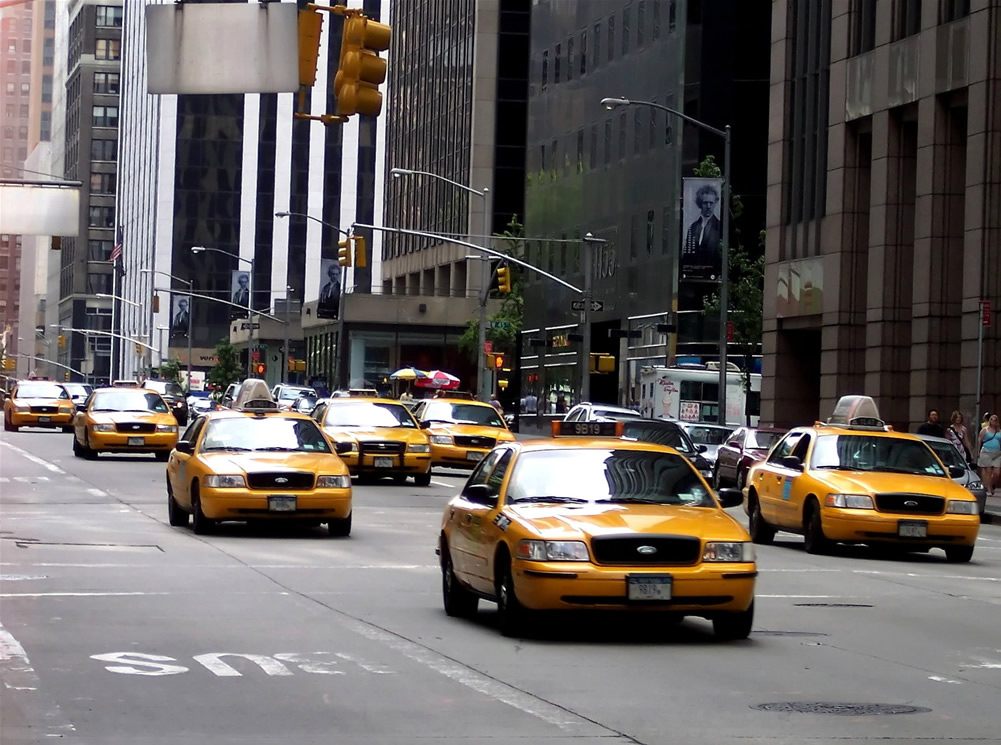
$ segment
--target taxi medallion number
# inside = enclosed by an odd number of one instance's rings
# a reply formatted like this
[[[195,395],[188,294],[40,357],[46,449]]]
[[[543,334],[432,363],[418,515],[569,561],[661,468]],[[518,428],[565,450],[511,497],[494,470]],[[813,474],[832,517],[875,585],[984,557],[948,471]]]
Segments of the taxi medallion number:
[[[277,495],[272,495],[268,497],[268,509],[272,512],[294,512],[296,509],[296,503],[297,499],[295,496]]]
[[[392,468],[394,464],[392,457],[374,457],[374,467],[379,468]]]
[[[128,446],[140,446],[140,447],[145,445],[145,437],[129,437],[127,442]]]
[[[627,596],[629,600],[642,601],[668,601],[672,599],[672,575],[645,575],[641,576],[627,576]]]
[[[484,455],[483,453],[474,451],[466,451],[466,460],[471,461],[477,462],[483,459]]]
[[[898,536],[909,538],[927,538],[927,523],[923,521],[899,521],[898,526]]]

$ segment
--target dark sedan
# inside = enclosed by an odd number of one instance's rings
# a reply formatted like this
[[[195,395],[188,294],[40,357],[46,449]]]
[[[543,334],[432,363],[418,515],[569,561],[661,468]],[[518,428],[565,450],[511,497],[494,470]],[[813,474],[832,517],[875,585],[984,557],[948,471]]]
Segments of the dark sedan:
[[[180,426],[186,425],[189,417],[188,405],[184,391],[178,383],[166,380],[148,379],[142,384],[145,389],[156,391],[164,399]]]
[[[712,465],[703,455],[706,449],[704,445],[696,445],[682,427],[675,422],[662,420],[627,418],[616,419],[623,423],[623,438],[663,445],[673,448],[688,459],[708,482],[712,476]]]
[[[716,488],[734,484],[738,489],[743,489],[749,468],[756,462],[764,460],[772,446],[786,433],[785,429],[740,427],[718,448],[713,483]]]

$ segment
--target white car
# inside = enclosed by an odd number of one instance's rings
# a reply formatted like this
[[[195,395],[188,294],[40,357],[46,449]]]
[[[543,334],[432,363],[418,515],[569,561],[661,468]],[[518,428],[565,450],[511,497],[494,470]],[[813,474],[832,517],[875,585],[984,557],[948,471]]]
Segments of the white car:
[[[314,399],[318,398],[316,392],[313,388],[304,386],[295,386],[284,384],[279,384],[274,387],[271,392],[272,397],[278,405],[280,409],[289,410],[293,409],[297,400],[301,397],[306,396]]]
[[[639,411],[610,404],[599,404],[587,402],[583,402],[572,407],[565,416],[563,421],[572,422],[590,422],[613,421],[631,418],[643,418]]]

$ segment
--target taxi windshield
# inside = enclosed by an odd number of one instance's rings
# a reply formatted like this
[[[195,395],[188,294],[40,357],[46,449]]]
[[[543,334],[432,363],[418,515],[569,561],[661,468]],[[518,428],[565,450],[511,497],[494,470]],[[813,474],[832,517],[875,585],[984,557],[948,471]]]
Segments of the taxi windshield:
[[[164,401],[158,394],[135,389],[123,389],[122,388],[95,392],[91,408],[92,412],[105,412],[122,411],[145,412],[167,413],[168,409]]]
[[[714,445],[721,445],[728,438],[733,430],[721,427],[695,426],[689,426],[685,429],[692,441],[697,444]]]
[[[707,507],[715,507],[716,503],[697,473],[686,459],[676,454],[625,449],[568,449],[523,452],[515,463],[507,492],[509,502],[562,503],[631,503]]]
[[[430,402],[423,413],[422,417],[425,421],[474,425],[504,428],[505,426],[497,411],[493,406],[443,402]]]
[[[70,398],[61,386],[48,382],[32,382],[19,384],[16,390],[16,398],[65,399]]]
[[[680,452],[691,454],[693,450],[684,434],[678,426],[671,423],[648,420],[628,420],[623,423],[623,436],[634,440],[668,446]]]
[[[347,427],[393,427],[416,428],[415,422],[405,407],[399,404],[366,402],[359,401],[348,403],[333,403],[328,406],[324,421],[324,426]]]
[[[896,437],[861,435],[829,435],[819,437],[813,451],[812,468],[872,472],[885,472],[944,477],[946,473],[926,444],[920,441]]]
[[[237,416],[210,420],[207,425],[199,451],[254,451],[331,453],[330,449],[320,430],[312,420],[274,416],[252,417]]]

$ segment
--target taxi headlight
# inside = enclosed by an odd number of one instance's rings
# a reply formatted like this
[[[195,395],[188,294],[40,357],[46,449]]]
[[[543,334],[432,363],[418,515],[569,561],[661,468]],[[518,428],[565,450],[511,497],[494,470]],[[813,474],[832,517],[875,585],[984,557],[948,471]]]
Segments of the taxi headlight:
[[[755,561],[754,546],[749,542],[710,542],[705,545],[702,562],[728,562],[745,563]]]
[[[853,494],[828,494],[825,500],[825,506],[830,507],[853,509],[874,509],[874,505],[871,496],[867,495]]]
[[[205,477],[204,482],[205,487],[210,488],[246,488],[246,480],[242,474],[210,474]]]
[[[967,484],[967,489],[974,491],[982,490],[985,488],[982,482],[978,480],[976,480]]]
[[[30,413],[30,406],[26,405],[16,404],[14,406],[14,411],[17,413]]]
[[[948,499],[946,512],[950,514],[955,514],[974,515],[979,514],[979,506],[976,501],[958,500]]]
[[[426,443],[414,443],[407,446],[407,451],[413,453],[430,453],[430,445]]]
[[[517,551],[518,558],[533,561],[589,561],[589,556],[586,544],[581,541],[558,541],[522,540],[519,544]]]
[[[161,424],[156,426],[156,431],[159,433],[177,433],[177,425],[165,425]]]
[[[431,443],[441,445],[453,445],[453,440],[450,435],[431,435],[430,437]]]
[[[115,425],[111,423],[98,423],[91,426],[94,432],[115,432]]]
[[[325,489],[341,489],[350,488],[351,484],[350,476],[346,475],[322,475],[317,478],[316,488]]]

